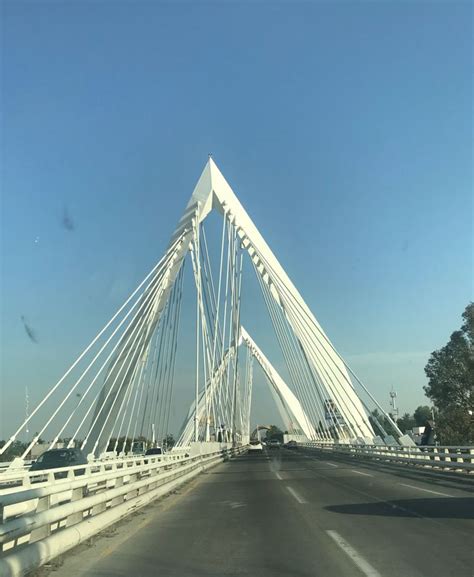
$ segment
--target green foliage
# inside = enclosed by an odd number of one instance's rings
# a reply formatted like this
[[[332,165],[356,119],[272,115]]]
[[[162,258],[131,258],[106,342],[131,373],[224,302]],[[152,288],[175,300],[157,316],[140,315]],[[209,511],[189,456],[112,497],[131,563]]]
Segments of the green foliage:
[[[369,416],[369,420],[376,434],[382,437],[389,435],[394,433],[392,425],[386,415],[379,412],[378,409],[374,409]]]
[[[402,417],[398,419],[397,420],[397,424],[401,431],[404,433],[411,431],[412,428],[416,426],[416,422],[413,416],[408,413],[404,413]]]
[[[176,442],[173,435],[172,434],[168,434],[163,440],[163,447],[169,450],[170,449],[174,446]]]
[[[45,444],[46,442],[47,441],[43,440],[40,436],[37,441],[37,444]],[[38,437],[38,432],[36,432],[33,437],[35,438]]]
[[[274,425],[271,425],[269,429],[266,432],[266,440],[275,439],[279,440],[279,441],[283,442],[283,433],[280,428]]]
[[[427,420],[432,418],[430,406],[418,406],[413,415],[408,413],[404,413],[401,418],[397,419],[397,424],[401,431],[404,433],[411,430],[414,426],[423,426]],[[369,420],[377,435],[384,436],[384,433],[378,423],[381,425],[387,434],[394,434],[393,427],[386,415],[382,414],[376,408],[369,414]]]
[[[454,407],[450,407],[440,413],[436,421],[439,440],[443,445],[455,445],[459,446],[466,445],[474,445],[474,429],[472,416],[463,409]]]
[[[432,353],[425,369],[429,382],[424,388],[426,394],[433,402],[439,413],[437,420],[437,433],[441,444],[468,444],[472,442],[474,437],[472,416],[474,408],[474,303],[470,303],[466,308],[462,316],[464,321],[460,330],[453,332],[448,343],[440,349]]]
[[[428,406],[418,406],[413,415],[413,416],[415,422],[415,426],[421,427],[425,425],[426,421],[432,419],[431,408]]]
[[[28,444],[17,440],[18,441],[14,441],[1,457],[1,460],[6,462],[11,461],[16,457],[21,456],[28,446]],[[3,439],[0,443],[0,449],[7,443]]]
[[[121,436],[118,440],[116,452],[121,454],[122,452],[129,453],[131,449],[132,440],[135,442],[139,442],[141,441],[148,442],[146,438],[142,436],[136,437],[138,438],[133,439],[129,437],[125,438],[125,436]],[[114,450],[117,439],[112,437],[109,442],[107,448],[107,452],[115,451]]]

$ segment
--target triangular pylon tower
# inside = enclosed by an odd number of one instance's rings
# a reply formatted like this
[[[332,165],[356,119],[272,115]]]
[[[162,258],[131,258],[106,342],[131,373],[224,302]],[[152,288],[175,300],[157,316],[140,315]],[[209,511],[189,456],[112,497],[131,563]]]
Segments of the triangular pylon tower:
[[[344,423],[347,438],[373,439],[374,433],[368,414],[355,389],[344,361],[336,350],[313,314],[247,213],[212,158],[209,158],[173,235],[167,250],[162,260],[167,263],[165,272],[160,281],[160,290],[154,298],[152,316],[147,330],[143,335],[139,346],[135,345],[136,363],[147,349],[147,344],[159,320],[185,256],[192,247],[192,242],[199,227],[212,210],[216,210],[235,227],[242,249],[248,253],[257,273],[286,319],[294,334],[295,341],[310,368],[314,400],[319,403],[326,416],[334,425]],[[132,368],[123,379],[114,379],[114,374],[122,369],[120,362],[115,362],[112,374],[107,375],[97,406],[103,406],[106,396],[118,406],[115,398],[123,395],[132,376]],[[113,409],[109,410],[102,413],[112,416],[107,424],[102,423],[100,418],[96,419],[88,437],[86,448],[98,454],[104,450],[104,442],[109,436],[109,430],[114,420]],[[126,346],[116,353],[119,359],[130,352]],[[128,331],[135,329],[132,323]],[[111,395],[110,386],[115,387]]]

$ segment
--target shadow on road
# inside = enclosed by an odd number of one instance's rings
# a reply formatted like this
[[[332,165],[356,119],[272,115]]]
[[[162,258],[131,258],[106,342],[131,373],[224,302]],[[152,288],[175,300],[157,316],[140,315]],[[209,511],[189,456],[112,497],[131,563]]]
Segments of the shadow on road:
[[[418,499],[408,499],[371,503],[364,503],[341,505],[336,505],[324,507],[328,511],[348,515],[361,515],[368,516],[372,515],[385,516],[439,518],[466,519],[474,520],[474,499],[461,497],[463,498],[440,498]]]

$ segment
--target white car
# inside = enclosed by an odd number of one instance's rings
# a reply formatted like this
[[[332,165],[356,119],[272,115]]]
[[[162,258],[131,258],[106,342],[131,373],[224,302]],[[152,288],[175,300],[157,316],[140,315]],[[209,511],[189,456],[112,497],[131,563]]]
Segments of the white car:
[[[263,447],[260,441],[251,441],[249,447],[249,452],[258,451],[262,452],[263,451]]]

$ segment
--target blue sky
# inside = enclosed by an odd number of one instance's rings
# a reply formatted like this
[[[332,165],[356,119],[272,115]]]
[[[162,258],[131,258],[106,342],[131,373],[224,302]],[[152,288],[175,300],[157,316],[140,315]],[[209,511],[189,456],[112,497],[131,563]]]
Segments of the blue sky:
[[[334,343],[385,406],[391,384],[397,389],[402,410],[412,410],[423,401],[424,365],[431,351],[443,345],[461,321],[460,316],[473,294],[472,115],[472,6],[470,2],[209,2],[19,2],[2,3],[2,126],[1,283],[2,333],[0,437],[7,436],[23,414],[23,387],[28,384],[32,401],[38,400],[109,317],[162,253],[209,154],[213,157]],[[22,314],[37,333],[38,344],[29,341],[20,319]],[[65,210],[75,224],[69,231],[61,223]],[[256,419],[265,419],[264,401]]]

